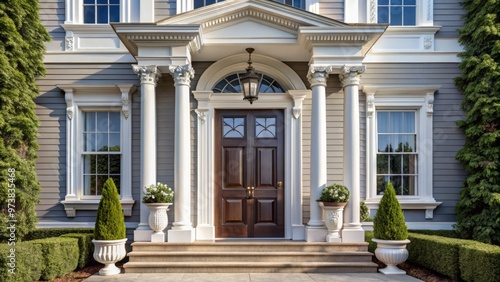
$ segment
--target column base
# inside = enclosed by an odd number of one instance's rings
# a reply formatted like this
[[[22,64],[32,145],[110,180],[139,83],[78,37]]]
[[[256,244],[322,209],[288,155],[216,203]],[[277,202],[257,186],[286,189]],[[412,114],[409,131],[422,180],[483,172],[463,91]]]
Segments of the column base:
[[[306,229],[305,236],[305,240],[308,242],[325,242],[328,232],[326,228],[327,227],[315,227],[307,226]]]
[[[212,242],[215,238],[215,230],[214,226],[208,225],[203,226],[198,225],[196,228],[196,240],[212,240]]]
[[[150,242],[151,238],[152,238],[151,235],[153,234],[153,230],[149,229],[150,230],[144,229],[138,229],[134,230],[134,238],[133,238],[135,242]]]
[[[341,232],[342,236],[342,242],[365,242],[365,234],[364,230],[360,227],[359,229],[343,229]]]
[[[333,243],[331,242],[336,242],[338,243],[342,242],[342,238],[340,238],[340,237],[329,234],[326,237],[326,242]]]
[[[195,229],[191,228],[192,229],[186,229],[176,230],[174,229],[168,230],[168,242],[183,243],[191,243],[195,241],[196,234]]]
[[[166,240],[166,234],[164,233],[155,233],[151,235],[151,242],[165,242]]]
[[[301,241],[305,240],[305,226],[301,224],[299,225],[292,225],[292,240],[297,240]]]

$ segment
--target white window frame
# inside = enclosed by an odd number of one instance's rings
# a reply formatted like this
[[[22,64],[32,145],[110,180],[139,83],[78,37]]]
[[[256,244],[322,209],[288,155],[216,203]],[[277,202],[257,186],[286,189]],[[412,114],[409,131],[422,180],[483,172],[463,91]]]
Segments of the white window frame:
[[[433,26],[433,0],[416,0],[416,14],[415,16],[416,22],[415,26],[389,26],[392,27],[410,27],[429,26]],[[378,0],[365,0],[366,2],[367,12],[366,16],[368,20],[366,21],[369,23],[378,23]]]
[[[65,24],[84,24],[83,4],[84,0],[66,0],[66,15]],[[130,22],[133,15],[132,15],[131,11],[133,11],[133,0],[120,0],[120,22]],[[87,25],[109,25],[109,23],[103,24],[94,24],[88,23]]]
[[[59,85],[57,86],[65,92],[65,98],[67,106],[66,113],[66,128],[67,158],[66,175],[67,179],[66,184],[66,192],[65,199],[60,202],[64,205],[67,217],[76,217],[76,210],[97,210],[100,198],[100,196],[90,196],[84,194],[83,177],[83,111],[120,111],[121,133],[120,139],[121,145],[120,195],[120,199],[125,216],[131,216],[134,202],[132,195],[131,144],[131,128],[132,124],[131,117],[130,96],[136,87],[132,84],[75,85]]]
[[[416,196],[397,196],[398,199],[403,209],[421,209],[425,210],[425,219],[433,219],[433,210],[441,203],[436,201],[433,196],[433,112],[434,92],[438,90],[441,86],[433,85],[387,85],[381,86],[369,85],[365,85],[362,90],[366,95],[366,191],[366,200],[365,202],[370,209],[377,209],[380,200],[382,196],[377,194],[377,184],[376,180],[377,170],[376,162],[377,156],[377,139],[376,114],[377,110],[415,110],[416,114],[418,162],[418,175]]]

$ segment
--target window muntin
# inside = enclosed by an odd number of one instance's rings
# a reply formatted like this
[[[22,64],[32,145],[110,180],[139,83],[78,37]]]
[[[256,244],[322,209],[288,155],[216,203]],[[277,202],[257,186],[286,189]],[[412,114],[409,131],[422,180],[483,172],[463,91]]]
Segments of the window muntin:
[[[244,138],[245,136],[245,118],[243,117],[226,117],[228,118],[223,118],[223,138]]]
[[[385,191],[386,184],[390,181],[393,185],[397,195],[416,195],[417,189],[418,173],[417,166],[418,156],[416,122],[416,111],[384,111],[380,110],[376,112],[377,121],[377,194],[380,195]]]
[[[120,190],[121,160],[121,135],[120,112],[92,112],[83,112],[83,148],[82,152],[83,160],[83,183],[85,196],[96,196],[101,195],[102,189],[105,182],[109,177],[113,178],[119,192]]]
[[[246,73],[237,73],[228,76],[222,79],[218,82],[216,84],[212,89],[214,93],[242,93],[240,78]],[[260,77],[260,84],[259,93],[286,93],[285,89],[273,78],[267,75],[259,73],[255,73]]]
[[[106,24],[112,22],[120,22],[120,0],[83,0],[83,8],[84,24]]]
[[[378,18],[378,23],[383,24],[389,24],[392,26],[416,26],[416,0],[378,0],[377,10]]]

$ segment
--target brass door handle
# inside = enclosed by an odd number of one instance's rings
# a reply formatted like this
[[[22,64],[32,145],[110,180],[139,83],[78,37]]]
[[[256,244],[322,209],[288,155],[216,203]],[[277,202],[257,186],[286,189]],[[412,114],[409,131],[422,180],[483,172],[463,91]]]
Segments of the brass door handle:
[[[246,188],[247,198],[248,199],[253,199],[254,195],[254,187],[250,187],[250,186]]]
[[[280,188],[280,190],[283,186],[283,184],[280,180],[277,184],[278,188]]]

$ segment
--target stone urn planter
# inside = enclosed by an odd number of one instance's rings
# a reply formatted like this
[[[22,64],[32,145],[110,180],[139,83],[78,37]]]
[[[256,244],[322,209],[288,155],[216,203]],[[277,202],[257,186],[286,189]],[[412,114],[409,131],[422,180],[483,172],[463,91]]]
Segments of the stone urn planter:
[[[116,267],[115,263],[122,260],[126,255],[126,251],[125,244],[127,240],[125,237],[125,239],[113,240],[92,240],[95,249],[93,255],[94,259],[98,262],[104,264],[104,268],[100,269],[99,274],[103,276],[115,275],[121,272],[120,268]]]
[[[344,208],[347,203],[323,202],[319,202],[320,207],[322,208],[325,216],[325,224],[328,230],[328,234],[326,237],[326,242],[341,242],[341,237],[339,232],[343,225],[343,212]]]
[[[411,242],[408,239],[404,240],[383,240],[374,238],[371,240],[377,243],[377,247],[375,251],[376,258],[381,261],[387,265],[387,267],[379,270],[382,274],[406,274],[405,271],[398,268],[397,265],[404,262],[408,259],[409,254],[406,245]]]
[[[168,215],[167,213],[172,203],[145,203],[149,210],[149,214],[148,221],[149,225],[154,232],[153,234],[164,234],[163,230],[168,226]]]

